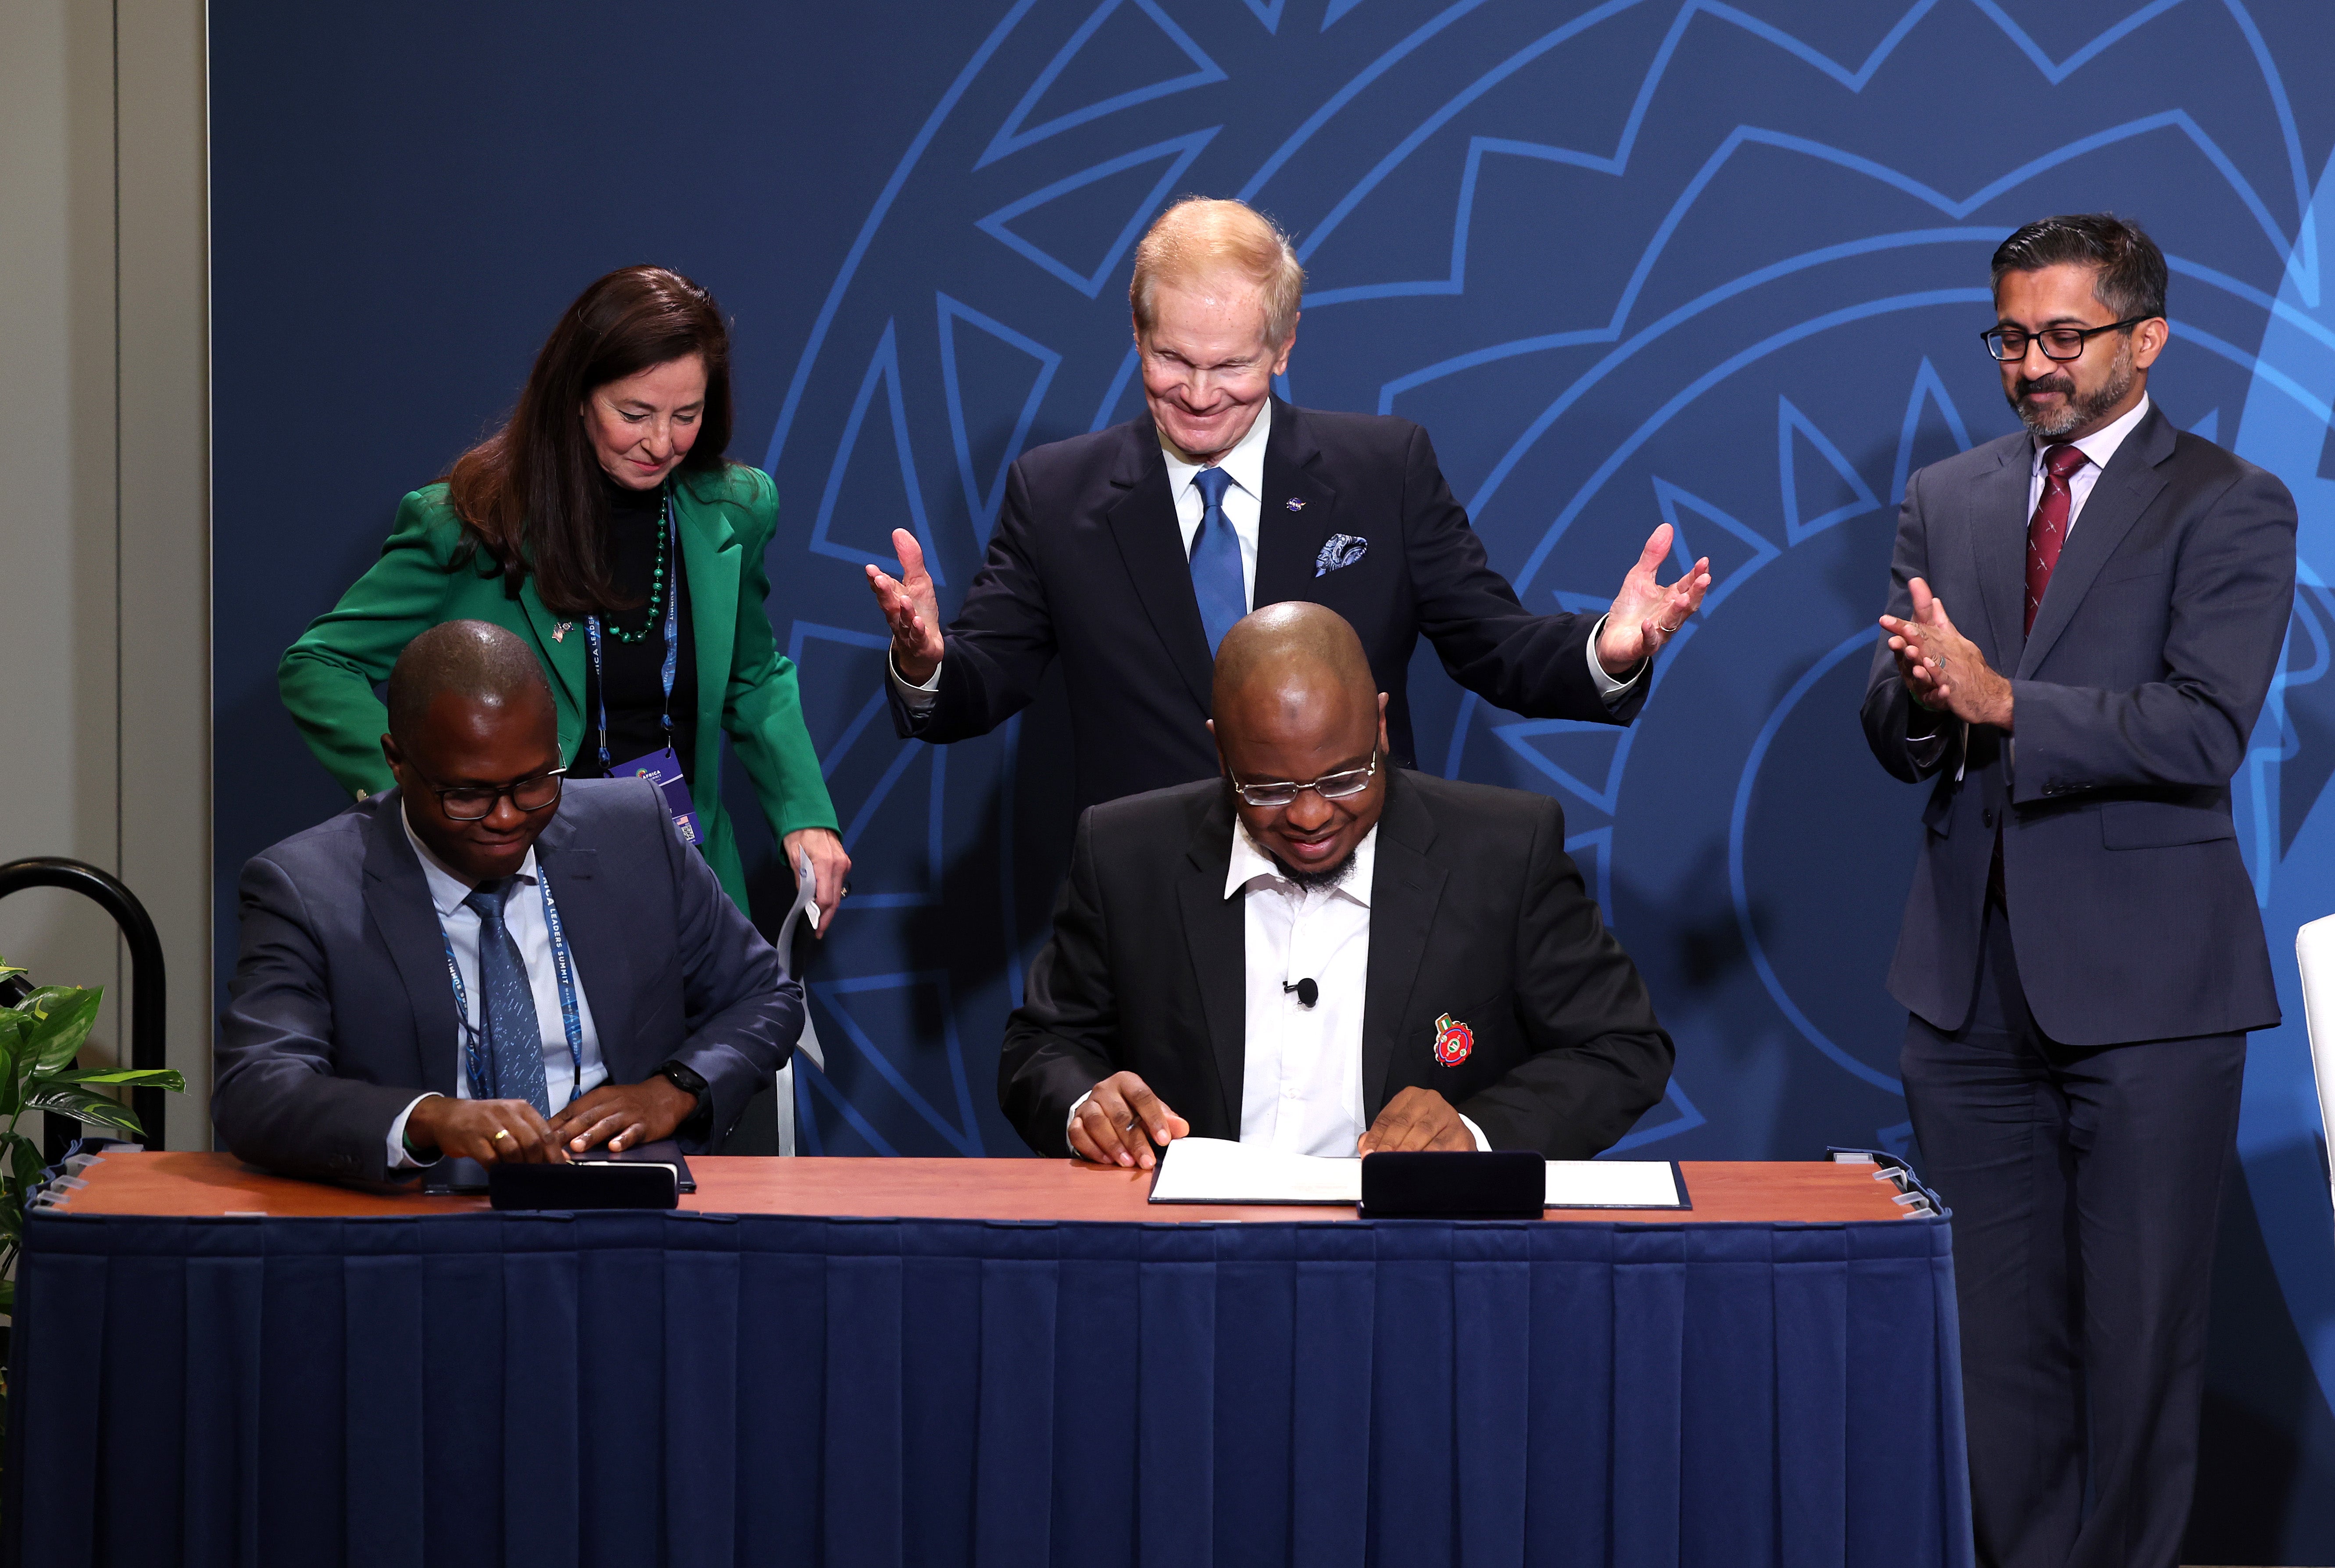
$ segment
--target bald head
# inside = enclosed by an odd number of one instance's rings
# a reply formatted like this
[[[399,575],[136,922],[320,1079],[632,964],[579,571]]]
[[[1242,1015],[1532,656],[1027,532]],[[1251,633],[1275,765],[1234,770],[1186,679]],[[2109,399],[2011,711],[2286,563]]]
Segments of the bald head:
[[[1344,619],[1319,605],[1292,602],[1266,606],[1238,622],[1222,640],[1215,670],[1213,731],[1237,813],[1252,838],[1303,886],[1332,883],[1347,873],[1354,848],[1375,823],[1383,807],[1386,789],[1384,704],[1359,638]],[[1253,789],[1274,804],[1256,805],[1241,791]],[[1303,786],[1293,795],[1264,788],[1273,784]]]
[[[545,713],[552,711],[551,693],[538,661],[526,644],[507,629],[479,620],[458,620],[437,624],[412,639],[396,661],[388,684],[389,731],[402,750],[412,751],[420,745],[426,718],[438,697],[451,696],[464,704],[506,710],[514,717],[536,718],[538,702]]]
[[[1217,715],[1263,701],[1276,707],[1284,702],[1340,694],[1368,706],[1375,703],[1375,682],[1358,636],[1345,619],[1323,606],[1303,601],[1268,605],[1242,619],[1226,634],[1219,648],[1214,673],[1213,705]]]

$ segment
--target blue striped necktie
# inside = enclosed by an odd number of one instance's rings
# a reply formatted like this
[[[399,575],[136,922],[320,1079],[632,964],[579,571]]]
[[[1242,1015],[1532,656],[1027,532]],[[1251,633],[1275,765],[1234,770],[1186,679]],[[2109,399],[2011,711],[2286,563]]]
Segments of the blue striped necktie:
[[[492,1082],[487,1086],[487,1099],[527,1099],[547,1118],[550,1112],[538,1014],[524,963],[505,921],[505,904],[520,882],[514,876],[483,882],[463,901],[480,918],[479,964],[482,1041]]]
[[[1189,566],[1194,589],[1212,656],[1228,630],[1246,614],[1246,597],[1239,541],[1222,504],[1231,479],[1220,467],[1202,468],[1192,480],[1205,502],[1201,523],[1195,538]]]

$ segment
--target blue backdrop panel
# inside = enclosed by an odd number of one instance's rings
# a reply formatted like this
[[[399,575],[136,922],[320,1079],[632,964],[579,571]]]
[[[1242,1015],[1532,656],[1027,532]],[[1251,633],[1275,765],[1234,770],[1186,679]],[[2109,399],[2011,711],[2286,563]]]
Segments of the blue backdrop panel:
[[[770,562],[776,634],[803,665],[806,708],[857,865],[854,899],[809,977],[830,1070],[801,1075],[807,1145],[835,1153],[1017,1154],[991,1090],[999,1027],[1042,934],[1068,830],[1063,712],[1051,699],[986,740],[941,750],[896,743],[881,709],[881,631],[860,577],[897,526],[918,533],[951,607],[974,572],[1015,453],[1137,412],[1124,293],[1130,243],[1160,204],[1187,190],[1249,197],[1294,232],[1312,276],[1287,392],[1301,403],[1399,413],[1427,425],[1497,564],[1536,607],[1599,605],[1657,521],[1716,567],[1708,612],[1665,653],[1645,714],[1631,731],[1523,721],[1458,692],[1424,654],[1412,674],[1423,767],[1557,797],[1581,860],[1681,1045],[1675,1086],[1625,1145],[1687,1157],[1803,1157],[1830,1142],[1908,1147],[1894,1059],[1903,1021],[1880,987],[1909,870],[1920,799],[1871,763],[1854,717],[1897,501],[1910,469],[2012,427],[1981,348],[1988,251],[2016,224],[2048,211],[2109,208],[2143,219],[2172,256],[2174,340],[2152,388],[2173,419],[2280,472],[2302,504],[2302,579],[2285,663],[2237,787],[2239,825],[2294,1021],[2254,1039],[2223,1272],[2196,1557],[2335,1555],[2335,1242],[2288,944],[2297,924],[2335,907],[2335,686],[2330,670],[2335,320],[2322,192],[2335,127],[2335,13],[2309,0],[1002,0],[818,8],[701,4],[644,26],[636,8],[584,0],[559,15],[433,1],[371,11],[224,0],[213,7],[218,911],[225,935],[240,859],[338,804],[276,704],[273,662],[373,556],[395,503],[500,413],[560,306],[606,267],[655,258],[699,276],[736,317],[741,421],[732,454],[772,470],[785,508]],[[758,893],[783,895],[778,860],[733,769],[731,786]]]
[[[23,1340],[9,1473],[27,1566],[349,1563],[995,1564],[1539,1564],[1628,1568],[1970,1568],[1948,1227],[1934,1218],[1838,1225],[1022,1224],[600,1214],[404,1221],[34,1219],[23,1294],[38,1323]],[[186,1378],[141,1382],[154,1342],[203,1348]],[[151,1476],[184,1475],[174,1509],[155,1507]]]

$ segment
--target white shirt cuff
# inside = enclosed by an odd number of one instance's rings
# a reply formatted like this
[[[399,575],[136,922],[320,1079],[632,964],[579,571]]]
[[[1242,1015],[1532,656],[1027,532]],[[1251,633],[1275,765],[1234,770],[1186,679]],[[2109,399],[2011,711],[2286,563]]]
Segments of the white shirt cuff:
[[[387,1146],[388,1153],[387,1168],[392,1170],[424,1168],[438,1162],[435,1158],[424,1162],[408,1153],[404,1141],[404,1134],[411,1113],[424,1099],[443,1098],[431,1091],[418,1096],[396,1118],[388,1132]]]
[[[1645,677],[1651,660],[1642,661],[1627,679],[1618,679],[1604,670],[1597,656],[1597,649],[1608,615],[1601,615],[1593,630],[1587,646],[1587,660],[1594,682],[1602,699],[1611,707]]]
[[[1459,1118],[1474,1138],[1476,1147],[1478,1152],[1488,1152],[1490,1148],[1487,1138],[1479,1127],[1462,1113]]]
[[[937,663],[929,680],[921,685],[909,682],[898,670],[891,651],[887,647],[887,676],[892,689],[899,697],[912,717],[921,718],[936,705],[940,668]]]
[[[1092,1089],[1083,1094],[1073,1103],[1066,1118],[1065,1134],[1067,1142],[1070,1128],[1075,1125],[1079,1110],[1092,1097]],[[1084,1158],[1076,1150],[1073,1145],[1072,1157],[1075,1158]]]

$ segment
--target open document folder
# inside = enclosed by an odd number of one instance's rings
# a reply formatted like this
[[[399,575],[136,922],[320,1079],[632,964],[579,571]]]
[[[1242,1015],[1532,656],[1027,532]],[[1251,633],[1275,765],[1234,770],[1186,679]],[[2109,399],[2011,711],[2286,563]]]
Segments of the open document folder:
[[[1294,1205],[1359,1205],[1361,1195],[1361,1160],[1295,1155],[1230,1140],[1189,1137],[1170,1142],[1157,1168],[1148,1201],[1154,1203]],[[1670,1162],[1546,1161],[1545,1207],[1682,1208],[1688,1205],[1674,1166]]]

